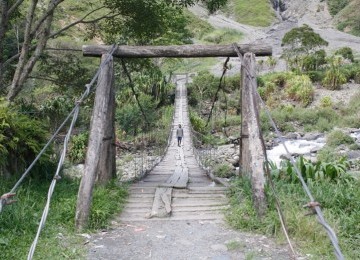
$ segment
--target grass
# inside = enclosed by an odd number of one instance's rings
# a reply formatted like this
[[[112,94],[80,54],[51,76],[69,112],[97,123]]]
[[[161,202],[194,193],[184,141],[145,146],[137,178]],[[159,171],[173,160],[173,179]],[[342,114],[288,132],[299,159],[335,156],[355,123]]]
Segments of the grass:
[[[240,23],[248,24],[249,25],[263,27],[270,26],[273,21],[274,21],[275,17],[274,12],[270,4],[270,1],[264,0],[256,0],[252,1],[240,0],[230,0],[228,6],[223,9],[227,14],[235,16],[235,20]]]
[[[80,259],[85,258],[86,250],[83,237],[75,233],[74,226],[75,210],[79,181],[68,180],[64,178],[58,182],[53,196],[46,225],[42,231],[39,242],[34,255],[35,259]],[[27,255],[32,242],[35,236],[45,203],[49,182],[43,180],[41,181],[30,181],[22,185],[17,192],[16,203],[6,207],[4,211],[0,214],[0,245],[1,259],[25,259]],[[98,229],[107,227],[109,219],[116,212],[120,211],[127,195],[125,186],[117,186],[113,183],[106,187],[95,187],[93,195],[93,203],[91,212],[89,229],[84,232],[90,232]],[[7,192],[14,182],[0,182],[0,193]]]
[[[360,240],[359,234],[360,230],[360,191],[358,188],[360,182],[355,180],[340,180],[334,181],[309,182],[309,186],[316,200],[321,203],[325,218],[334,229],[338,236],[343,253],[347,259],[359,259],[360,255],[360,251],[358,247]],[[291,239],[295,241],[297,248],[303,254],[311,254],[314,259],[330,259],[334,258],[332,248],[326,233],[320,224],[318,224],[314,216],[304,216],[308,211],[301,206],[309,202],[300,185],[287,183],[278,179],[275,183],[277,194],[281,203],[288,229]],[[281,241],[285,241],[274,204],[273,196],[269,190],[266,191],[269,205],[269,209],[265,217],[261,221],[257,218],[256,213],[252,206],[252,199],[251,186],[249,180],[245,179],[237,179],[232,184],[230,196],[232,206],[227,215],[227,219],[231,226],[240,229],[268,235],[278,238]]]
[[[343,9],[337,10],[336,15],[336,20],[338,23],[338,29],[347,32],[356,36],[360,36],[360,18],[358,14],[358,11],[360,7],[360,0],[351,0]],[[332,0],[329,2],[333,2],[337,0]]]

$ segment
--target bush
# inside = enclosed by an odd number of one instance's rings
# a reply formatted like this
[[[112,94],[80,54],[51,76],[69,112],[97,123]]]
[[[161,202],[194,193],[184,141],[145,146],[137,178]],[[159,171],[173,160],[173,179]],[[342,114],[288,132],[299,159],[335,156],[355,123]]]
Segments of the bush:
[[[286,90],[285,90],[288,97],[294,100],[299,101],[305,106],[311,103],[313,99],[313,95],[314,91],[312,84],[308,76],[304,75],[300,75],[302,76],[295,76],[287,82],[286,86]]]
[[[326,54],[325,50],[317,50],[319,51],[315,51],[313,54],[307,55],[303,58],[302,63],[303,67],[301,68],[306,71],[315,70],[316,70],[320,67],[319,66],[326,64]]]
[[[83,163],[85,160],[87,146],[88,144],[89,132],[85,132],[74,136],[71,138],[70,147],[68,154],[69,158],[71,162],[76,164],[81,163]]]
[[[4,174],[8,177],[16,175],[25,170],[25,169],[35,158],[44,146],[47,140],[47,136],[48,134],[44,128],[42,122],[38,120],[32,119],[25,115],[16,112],[14,107],[10,107],[6,102],[0,100],[0,168],[4,169],[0,172],[0,176]],[[52,151],[50,147],[37,164],[33,172],[38,172],[42,176],[46,175],[47,170],[52,170],[54,165],[50,158]],[[47,166],[51,166],[50,168],[46,170]]]
[[[352,49],[349,47],[343,47],[339,49],[335,52],[335,55],[339,55],[346,59],[351,60],[349,61],[354,62],[354,57]]]
[[[331,97],[327,96],[324,96],[320,101],[320,107],[324,108],[328,108],[332,106],[332,102]]]
[[[227,164],[218,164],[220,165],[216,165],[214,171],[215,176],[223,178],[229,178],[233,176],[234,176],[234,172],[231,166]]]
[[[330,59],[330,67],[326,70],[325,75],[325,76],[322,82],[325,88],[332,90],[336,90],[340,89],[341,85],[347,82],[347,78],[345,73],[340,69],[341,59],[337,57],[334,57]]]
[[[206,122],[194,112],[190,112],[190,121],[193,128],[196,132],[204,134],[207,132],[208,132],[206,128]]]
[[[350,136],[346,134],[340,130],[333,130],[327,137],[327,145],[331,147],[336,147],[342,144],[346,144],[349,145],[355,143],[355,140]]]

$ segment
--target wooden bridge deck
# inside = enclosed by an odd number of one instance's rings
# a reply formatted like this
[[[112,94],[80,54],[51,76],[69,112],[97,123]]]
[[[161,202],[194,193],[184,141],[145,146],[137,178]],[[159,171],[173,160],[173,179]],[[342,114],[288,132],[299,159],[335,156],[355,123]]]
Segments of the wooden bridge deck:
[[[180,81],[177,87],[175,105],[175,114],[172,126],[171,142],[166,154],[161,162],[144,178],[140,181],[131,185],[129,192],[128,202],[125,207],[120,217],[121,222],[131,221],[154,220],[223,220],[223,211],[228,205],[228,201],[225,194],[227,190],[226,187],[216,184],[207,176],[205,171],[199,166],[195,158],[193,150],[186,97],[185,81]],[[184,130],[184,135],[181,147],[177,147],[176,130],[180,123]]]

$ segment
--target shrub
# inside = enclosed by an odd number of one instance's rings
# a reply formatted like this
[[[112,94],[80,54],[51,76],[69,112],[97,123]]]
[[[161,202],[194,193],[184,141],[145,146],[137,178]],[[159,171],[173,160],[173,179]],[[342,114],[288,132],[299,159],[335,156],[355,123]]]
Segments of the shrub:
[[[349,47],[343,47],[339,49],[335,52],[335,55],[339,55],[346,59],[347,59],[353,62],[354,61],[354,57],[352,49]]]
[[[340,69],[341,59],[337,57],[333,58],[330,59],[330,66],[325,73],[325,76],[322,82],[325,88],[332,90],[338,90],[342,84],[346,83],[347,79],[345,73]]]
[[[317,70],[319,67],[320,66],[325,64],[326,62],[326,54],[325,50],[317,50],[319,51],[315,51],[313,54],[305,55],[302,61],[302,69],[306,71],[313,70]]]
[[[80,163],[84,162],[86,154],[86,150],[88,142],[89,134],[89,132],[85,132],[74,136],[71,138],[70,147],[68,154],[70,161],[74,163]]]
[[[25,115],[16,112],[14,107],[10,107],[6,102],[0,100],[0,166],[5,172],[0,171],[0,176],[5,173],[5,176],[10,176],[15,175],[23,171],[35,158],[46,143],[47,133],[44,128],[42,122],[38,120],[32,119]],[[49,158],[51,153],[51,148],[47,152],[38,163],[34,171],[38,172],[41,167],[53,166],[53,164]],[[44,176],[45,170],[41,176]]]
[[[333,130],[327,137],[327,145],[331,147],[335,147],[340,145],[343,144],[347,144],[349,145],[355,143],[355,140],[350,136],[346,134],[340,130]]]
[[[313,163],[305,159],[301,155],[296,161],[297,167],[301,175],[306,182],[313,181],[321,181],[325,179],[332,180],[338,179],[346,174],[346,171],[349,167],[349,163],[343,158],[337,161],[330,162],[332,163],[317,161],[319,162]],[[283,160],[279,168],[274,164],[270,164],[271,172],[272,176],[276,179],[280,180],[280,179],[290,183],[296,183],[300,181],[296,172],[295,168],[292,163],[288,160]]]
[[[320,107],[324,108],[329,107],[333,106],[332,105],[332,102],[331,97],[327,96],[323,97],[320,101]]]
[[[200,133],[205,134],[207,132],[206,127],[206,122],[199,116],[194,112],[190,112],[190,121],[192,126],[195,131]]]
[[[231,166],[227,164],[218,164],[220,165],[216,165],[214,171],[215,176],[223,178],[230,178],[230,177],[234,176],[234,174],[233,170]]]
[[[288,97],[294,100],[299,101],[305,106],[309,104],[313,100],[313,96],[314,90],[311,82],[308,76],[304,75],[300,75],[302,76],[295,76],[287,82],[286,86],[286,90],[285,90]]]

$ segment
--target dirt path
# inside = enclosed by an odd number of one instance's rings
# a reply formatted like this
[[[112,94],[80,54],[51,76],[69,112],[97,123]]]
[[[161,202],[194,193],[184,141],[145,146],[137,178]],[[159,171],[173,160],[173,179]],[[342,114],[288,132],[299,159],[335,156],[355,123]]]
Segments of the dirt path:
[[[214,221],[160,221],[121,223],[114,225],[112,229],[101,233],[92,238],[88,259],[122,259],[127,260],[156,259],[163,260],[174,259],[178,260],[193,259],[233,260],[250,259],[290,259],[290,256],[284,246],[278,246],[271,240],[263,236],[243,233],[232,230],[221,223]]]

